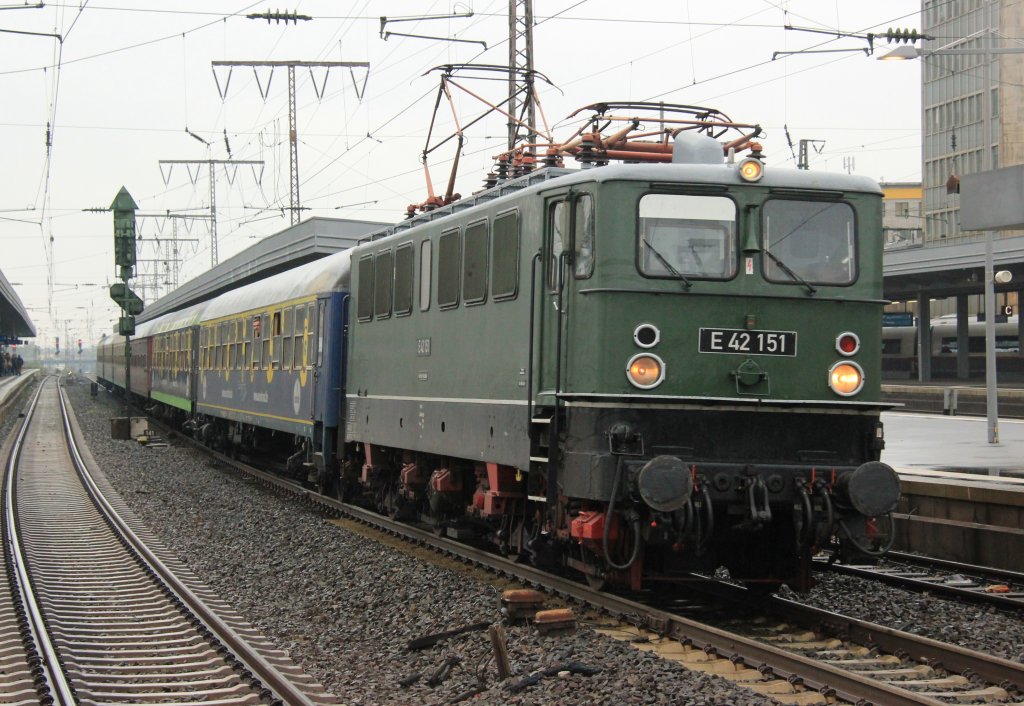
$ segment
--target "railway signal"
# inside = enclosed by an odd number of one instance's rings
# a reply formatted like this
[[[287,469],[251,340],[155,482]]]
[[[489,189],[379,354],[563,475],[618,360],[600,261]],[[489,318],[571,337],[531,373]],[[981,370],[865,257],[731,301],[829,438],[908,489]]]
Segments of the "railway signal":
[[[126,403],[128,393],[131,389],[130,384],[131,335],[135,332],[135,315],[141,314],[144,308],[143,301],[127,287],[127,283],[134,275],[136,225],[135,212],[139,208],[123,185],[110,206],[114,216],[115,260],[122,282],[113,284],[110,289],[110,297],[121,306],[124,315],[118,319],[118,334],[125,336],[125,377]]]

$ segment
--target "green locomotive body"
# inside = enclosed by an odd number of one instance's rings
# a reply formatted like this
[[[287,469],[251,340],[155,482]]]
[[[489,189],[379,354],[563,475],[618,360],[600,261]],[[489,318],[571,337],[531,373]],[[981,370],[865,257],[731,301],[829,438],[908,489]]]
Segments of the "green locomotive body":
[[[417,218],[353,250],[342,485],[392,514],[422,517],[448,532],[491,536],[503,549],[577,568],[595,582],[611,579],[639,586],[647,579],[725,566],[742,581],[807,586],[809,553],[835,536],[847,552],[872,554],[882,550],[886,538],[876,519],[891,511],[899,494],[896,475],[877,460],[883,444],[879,380],[882,294],[881,189],[866,177],[766,168],[758,159],[725,160],[721,144],[709,137],[682,135],[672,164],[616,164],[583,170],[545,169]]]

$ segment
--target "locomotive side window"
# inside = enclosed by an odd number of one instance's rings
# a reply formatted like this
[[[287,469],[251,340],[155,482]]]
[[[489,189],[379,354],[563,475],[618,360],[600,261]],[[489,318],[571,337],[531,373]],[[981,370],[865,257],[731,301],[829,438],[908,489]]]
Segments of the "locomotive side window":
[[[394,311],[396,316],[410,315],[412,309],[414,269],[413,244],[410,242],[397,247],[395,253]]]
[[[391,314],[392,296],[392,282],[394,275],[393,255],[390,249],[376,254],[374,262],[374,291],[375,315],[377,319],[389,318]]]
[[[776,257],[765,257],[763,263],[766,279],[775,282],[800,284],[779,264],[779,260],[797,275],[807,281],[821,284],[842,285],[851,284],[856,278],[856,258],[853,208],[847,203],[773,199],[766,202],[763,208],[764,220],[763,234],[765,250]]]
[[[510,300],[516,298],[519,273],[519,254],[520,240],[518,211],[499,215],[495,219],[493,229],[492,285],[491,292],[495,300]]]
[[[590,277],[593,273],[594,263],[594,232],[593,199],[591,195],[584,193],[579,196],[575,202],[574,241],[574,273],[576,278],[583,279]]]
[[[429,311],[431,300],[431,291],[432,279],[431,275],[432,259],[432,241],[428,239],[421,242],[420,253],[420,280],[419,295],[420,311]]]
[[[734,277],[737,270],[736,247],[736,205],[727,197],[674,194],[647,194],[641,198],[639,208],[638,252],[640,273],[652,277],[677,278],[680,274],[689,278],[728,279]]]
[[[463,294],[467,304],[480,303],[486,301],[487,285],[488,243],[488,221],[482,221],[471,224],[466,228],[463,261]]]
[[[358,301],[357,317],[360,322],[371,321],[373,314],[373,259],[372,255],[367,255],[360,258],[358,265],[359,284],[357,293]]]
[[[460,254],[460,232],[457,228],[443,233],[439,239],[439,246],[437,296],[438,303],[441,309],[448,309],[458,306],[459,300],[460,270],[461,261]]]
[[[548,253],[547,272],[547,288],[552,292],[558,291],[561,283],[560,258],[564,250],[568,234],[568,223],[569,209],[565,201],[559,201],[549,205],[548,218],[548,226],[547,249]]]

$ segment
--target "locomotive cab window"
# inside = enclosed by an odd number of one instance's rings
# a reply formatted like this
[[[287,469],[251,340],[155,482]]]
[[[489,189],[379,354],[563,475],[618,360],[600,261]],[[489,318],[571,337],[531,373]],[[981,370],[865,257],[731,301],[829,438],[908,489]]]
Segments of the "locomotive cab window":
[[[561,257],[568,239],[569,217],[570,212],[566,201],[558,201],[550,204],[548,211],[547,257],[546,280],[549,291],[556,292],[561,288]]]
[[[593,199],[591,195],[584,193],[576,199],[574,207],[573,243],[574,257],[574,274],[577,279],[584,279],[589,277],[593,274],[594,262],[594,214]]]
[[[773,282],[800,284],[785,268],[809,282],[830,285],[847,285],[853,283],[857,277],[854,217],[853,209],[849,204],[840,202],[805,201],[785,199],[771,199],[763,206],[763,248],[774,257],[765,256],[762,263],[766,279]]]
[[[736,246],[736,205],[728,197],[678,194],[647,194],[640,199],[638,238],[639,271],[647,277],[678,278],[680,274],[688,278],[707,279],[729,279],[735,276],[737,269]]]

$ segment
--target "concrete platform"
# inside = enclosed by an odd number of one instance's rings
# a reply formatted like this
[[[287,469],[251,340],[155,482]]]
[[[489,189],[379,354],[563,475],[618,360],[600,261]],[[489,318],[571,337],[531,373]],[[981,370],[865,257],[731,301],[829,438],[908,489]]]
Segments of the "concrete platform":
[[[914,551],[946,559],[1024,572],[1024,420],[999,419],[1000,444],[987,444],[987,423],[986,419],[886,412],[883,416],[887,446],[881,458],[900,473],[903,496],[894,516],[897,530],[896,549]]]
[[[985,416],[987,412],[986,390],[984,384],[955,383],[951,382],[882,384],[882,393],[884,401],[901,405],[904,410],[949,415],[972,415]],[[1001,382],[997,391],[999,416],[1003,418],[1013,418],[1024,419],[1024,385]]]
[[[25,369],[20,376],[6,376],[0,377],[0,424],[4,423],[11,412],[17,409],[23,392],[40,371],[33,369]]]

